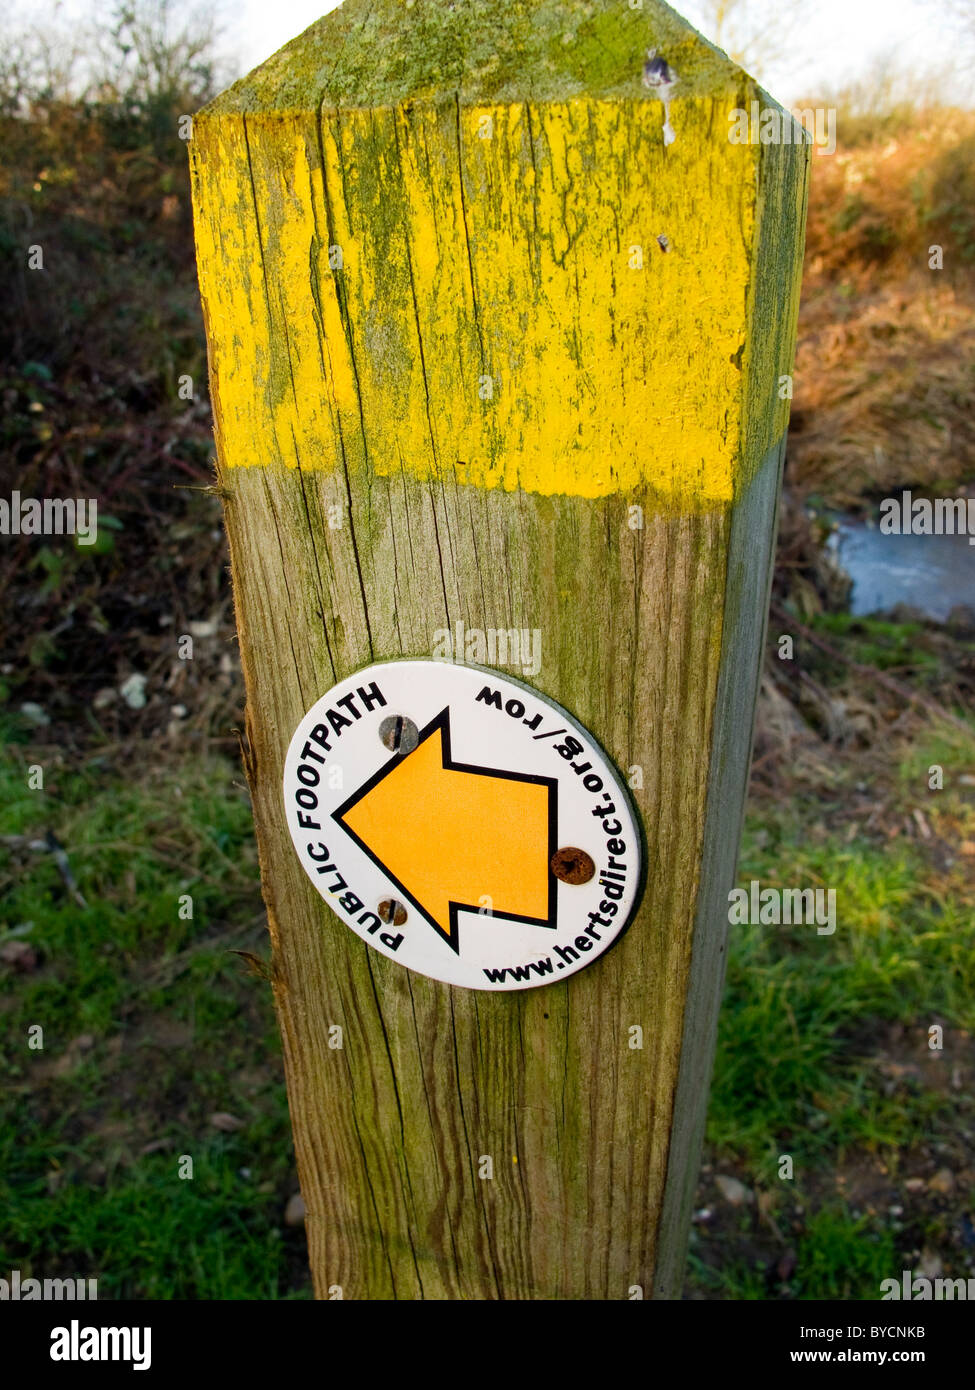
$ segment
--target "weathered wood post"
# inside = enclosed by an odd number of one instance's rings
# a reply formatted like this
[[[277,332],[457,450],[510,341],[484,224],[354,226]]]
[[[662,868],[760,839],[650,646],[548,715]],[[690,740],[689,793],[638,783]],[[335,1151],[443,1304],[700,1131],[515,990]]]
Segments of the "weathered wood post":
[[[248,701],[246,751],[272,940],[274,980],[315,1287],[320,1298],[625,1298],[678,1296],[712,1060],[765,620],[796,323],[808,156],[795,125],[748,78],[659,1],[348,0],[198,115],[191,149],[200,280],[209,342],[212,403]],[[314,881],[317,831],[305,847],[282,789],[288,745],[308,712],[332,688],[376,663],[434,657],[501,666],[573,716],[620,768],[642,824],[644,892],[628,931],[589,965],[540,988],[463,988],[401,965],[395,899],[382,907],[358,894],[364,925]],[[368,850],[390,834],[425,856],[467,853],[433,792],[422,829],[409,823],[412,788],[379,771],[385,799],[357,812],[361,778],[345,759],[344,805],[327,823]],[[415,770],[437,740],[436,774],[454,775],[443,718],[400,746],[405,709],[388,706],[387,747]],[[413,932],[429,931],[430,950],[456,947],[456,900],[439,917],[407,883]],[[478,764],[489,764],[500,713],[484,699]],[[333,759],[328,727],[305,722],[306,758]],[[552,921],[526,898],[498,915],[533,922],[540,941]],[[777,135],[740,134],[754,101]],[[525,788],[516,814],[532,821],[538,808]],[[457,781],[450,816],[475,793]]]

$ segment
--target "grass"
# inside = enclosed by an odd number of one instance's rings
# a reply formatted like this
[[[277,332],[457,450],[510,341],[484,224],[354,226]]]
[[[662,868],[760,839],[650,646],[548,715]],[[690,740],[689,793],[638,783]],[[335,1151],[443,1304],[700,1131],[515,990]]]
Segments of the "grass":
[[[922,624],[914,622],[896,622],[869,616],[854,616],[848,613],[826,612],[812,615],[809,625],[828,639],[843,638],[842,651],[846,657],[879,670],[938,672],[941,668],[938,653],[924,648],[925,630]]]
[[[296,1184],[276,1030],[268,990],[231,949],[262,950],[262,925],[249,806],[229,762],[189,760],[171,771],[139,773],[125,783],[91,765],[85,773],[66,773],[38,752],[8,744],[0,764],[0,835],[36,839],[50,828],[65,847],[86,908],[72,900],[52,855],[14,845],[0,869],[7,928],[33,923],[28,932],[7,939],[31,944],[38,964],[25,972],[3,966],[2,1038],[5,1085],[0,1113],[0,1266],[43,1275],[98,1275],[101,1296],[150,1298],[276,1298],[306,1291],[302,1232],[282,1227],[282,1211]],[[27,790],[27,762],[45,765],[45,789]],[[225,1133],[208,1118],[228,1113],[240,1127]],[[28,1047],[29,1029],[43,1029],[43,1050]],[[180,899],[191,896],[193,919],[180,916]]]
[[[947,1015],[963,1029],[972,1027],[975,971],[975,930],[956,905],[932,900],[920,886],[915,858],[903,848],[889,853],[866,844],[839,846],[828,836],[819,844],[803,843],[802,826],[791,818],[782,836],[772,835],[759,849],[753,822],[742,864],[744,879],[757,878],[763,885],[828,886],[836,891],[838,923],[834,936],[819,936],[815,926],[769,927],[752,925],[736,927],[710,1112],[712,1135],[720,1148],[742,1155],[762,1177],[773,1178],[779,1154],[799,1141],[804,1155],[821,1157],[835,1146],[838,1132],[847,1146],[911,1143],[930,1117],[923,1106],[910,1111],[870,1086],[863,1055],[879,1037],[879,1025],[890,1021],[921,1029],[924,1016]]]
[[[0,1267],[41,1275],[98,1275],[102,1297],[298,1298],[309,1293],[302,1233],[283,1224],[283,1209],[296,1184],[276,1029],[267,986],[232,951],[265,949],[248,799],[228,760],[187,758],[164,771],[137,768],[124,781],[92,759],[81,772],[59,768],[56,753],[14,739],[0,755],[0,873],[6,927],[0,940],[29,943],[37,958],[31,969],[7,964],[0,1008],[7,1083],[0,1108]],[[893,1218],[874,1181],[897,1183],[925,1165],[932,1142],[950,1164],[972,1116],[970,1032],[975,1031],[975,903],[963,855],[946,874],[930,860],[930,846],[975,839],[973,797],[958,777],[975,759],[962,734],[932,732],[891,769],[888,790],[898,811],[923,804],[931,842],[856,833],[849,779],[833,789],[834,801],[752,804],[738,881],[836,889],[837,930],[821,937],[813,927],[734,927],[710,1112],[707,1161],[698,1202],[711,1202],[712,1221],[694,1224],[689,1285],[692,1297],[869,1299],[926,1244],[943,1252],[947,1272],[963,1273],[953,1243],[961,1209],[975,1194],[960,1183],[954,1205],[927,1201],[917,1220]],[[714,1168],[740,1174],[753,1198],[737,1210],[712,1199]],[[86,907],[77,906],[52,854],[28,846],[49,830],[66,849]],[[938,1080],[949,1066],[967,1067],[965,1095]],[[945,1027],[944,1055],[926,1048],[931,1023]],[[927,790],[931,764],[946,768],[944,792]],[[27,768],[44,767],[44,790],[28,790]],[[43,1051],[28,1048],[29,1029],[43,1027]],[[236,1127],[224,1132],[209,1117],[224,1113]],[[793,1178],[779,1178],[783,1155],[792,1157]],[[179,914],[188,893],[193,918]],[[178,1176],[190,1157],[192,1179]]]
[[[715,1198],[710,1217],[695,1228],[691,1286],[714,1297],[767,1298],[787,1284],[789,1297],[876,1299],[880,1280],[912,1265],[926,1248],[960,1276],[975,1267],[969,1207],[975,1196],[965,1131],[975,1118],[972,1096],[975,1019],[975,891],[970,854],[975,847],[975,795],[961,779],[975,771],[975,748],[963,733],[931,731],[903,751],[884,788],[890,813],[879,835],[861,833],[867,808],[855,809],[854,769],[835,787],[833,804],[804,797],[788,802],[752,804],[739,867],[739,883],[836,889],[836,933],[819,936],[815,926],[734,926],[708,1122],[709,1167],[739,1173],[755,1202],[729,1212]],[[949,1204],[930,1195],[927,1176],[945,1163],[961,1176]],[[928,838],[897,834],[897,825],[920,809]],[[784,1280],[774,1274],[774,1251],[789,1251],[794,1268]],[[943,1051],[928,1046],[932,1024],[943,1027]],[[934,765],[944,768],[944,790],[928,789]],[[792,1176],[781,1177],[785,1156],[792,1160]]]
[[[878,1229],[866,1218],[852,1218],[843,1208],[828,1206],[811,1215],[799,1240],[796,1267],[803,1271],[798,1297],[809,1300],[833,1299],[847,1301],[869,1300],[877,1297],[881,1281],[898,1268],[893,1236],[889,1231]],[[693,1284],[713,1297],[742,1301],[763,1301],[769,1297],[769,1284],[761,1266],[739,1258],[720,1270],[710,1267],[693,1253],[689,1262],[689,1275]]]
[[[891,113],[893,125],[839,119],[841,144],[834,156],[813,158],[787,479],[801,491],[827,494],[833,505],[858,508],[903,486],[953,490],[971,480],[975,438],[969,407],[975,364],[975,334],[972,329],[975,255],[975,126],[970,110]]]

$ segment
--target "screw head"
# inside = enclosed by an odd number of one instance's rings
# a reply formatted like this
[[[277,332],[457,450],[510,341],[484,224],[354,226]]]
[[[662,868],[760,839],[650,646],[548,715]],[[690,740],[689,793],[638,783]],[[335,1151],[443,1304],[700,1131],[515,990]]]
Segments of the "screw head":
[[[403,757],[416,748],[419,741],[419,732],[415,722],[402,716],[388,716],[381,721],[379,728],[379,736],[381,741],[387,748]]]
[[[566,846],[558,850],[551,858],[551,869],[556,878],[571,885],[580,885],[588,882],[594,877],[596,870],[595,863],[590,855],[577,847]]]
[[[378,905],[377,914],[384,923],[397,926],[403,925],[407,920],[407,912],[402,903],[394,899],[383,899]]]

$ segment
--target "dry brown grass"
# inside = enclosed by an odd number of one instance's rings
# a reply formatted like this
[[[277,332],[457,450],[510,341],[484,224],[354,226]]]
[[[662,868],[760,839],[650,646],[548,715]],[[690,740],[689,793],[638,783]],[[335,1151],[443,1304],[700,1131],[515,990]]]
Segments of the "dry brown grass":
[[[814,159],[789,468],[791,484],[843,507],[906,485],[952,487],[975,478],[975,212],[975,115],[945,111],[918,121],[908,134]],[[931,246],[943,247],[944,269],[930,269]]]

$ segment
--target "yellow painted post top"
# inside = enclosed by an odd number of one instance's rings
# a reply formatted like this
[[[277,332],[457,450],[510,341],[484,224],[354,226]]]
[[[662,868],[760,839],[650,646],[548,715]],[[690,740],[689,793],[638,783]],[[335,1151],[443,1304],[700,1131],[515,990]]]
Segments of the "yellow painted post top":
[[[765,206],[764,189],[773,159],[808,160],[800,128],[741,71],[659,0],[632,9],[624,0],[464,0],[347,0],[197,116],[192,147],[197,254],[210,349],[211,383],[221,468],[370,469],[378,475],[450,476],[477,486],[596,497],[641,489],[682,510],[728,502],[785,429],[788,407],[778,380],[789,371],[798,299],[796,234],[775,235],[775,218],[800,227],[805,176],[791,180],[793,207]],[[755,101],[780,113],[777,147],[732,138]]]

